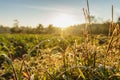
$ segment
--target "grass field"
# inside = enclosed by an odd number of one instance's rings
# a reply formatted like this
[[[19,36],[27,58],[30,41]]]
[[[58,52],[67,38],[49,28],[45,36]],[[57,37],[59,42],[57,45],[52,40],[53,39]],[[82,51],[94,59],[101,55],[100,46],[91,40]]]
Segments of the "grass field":
[[[100,0],[96,2],[91,0],[77,0],[73,1],[69,0],[67,2],[63,0],[59,0],[60,2],[54,0],[48,1],[50,0],[28,1],[16,1],[14,0],[10,2],[3,0],[5,1],[1,1],[1,5],[2,15],[0,23],[0,80],[120,80],[120,25],[119,8],[118,4],[112,0],[104,1]],[[13,19],[15,18],[13,26],[9,25],[10,21],[9,20]],[[29,24],[34,25],[35,23],[39,23],[43,22],[43,23],[36,26],[28,26]],[[115,4],[111,6],[111,13],[109,7],[111,4]],[[91,5],[89,8],[89,1],[91,1],[90,4]],[[82,9],[82,13],[78,12]],[[77,1],[81,1],[79,3],[75,1]],[[10,13],[7,16],[6,13]],[[47,26],[48,23],[52,23]],[[26,26],[20,26],[22,25],[28,25]],[[82,1],[87,1],[83,3]],[[111,14],[111,19],[109,18]],[[104,17],[105,19],[107,21],[104,21]],[[17,20],[19,18],[20,22]],[[108,6],[108,8],[104,7]],[[2,23],[5,25],[1,25]]]
[[[103,36],[99,35],[95,35],[94,38],[85,37],[71,36],[62,36],[62,37],[58,35],[50,35],[24,34],[0,34],[0,79],[3,80],[119,80],[120,78],[120,35],[118,35],[111,40],[111,37]]]

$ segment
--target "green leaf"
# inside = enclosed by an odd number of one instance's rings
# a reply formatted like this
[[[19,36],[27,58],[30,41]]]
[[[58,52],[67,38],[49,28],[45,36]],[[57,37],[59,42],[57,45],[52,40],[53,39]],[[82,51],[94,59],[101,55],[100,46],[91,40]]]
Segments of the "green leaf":
[[[12,65],[12,60],[5,54],[0,54],[0,56],[4,56],[7,61],[9,65]]]
[[[80,70],[82,69],[78,69],[80,73],[80,76],[84,79],[82,80],[86,80],[86,79],[82,71]]]

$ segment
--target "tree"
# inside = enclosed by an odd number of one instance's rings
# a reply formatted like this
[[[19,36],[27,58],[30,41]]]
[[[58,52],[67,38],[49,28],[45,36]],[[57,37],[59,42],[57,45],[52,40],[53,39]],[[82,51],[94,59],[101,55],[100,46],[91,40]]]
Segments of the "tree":
[[[19,28],[19,22],[16,18],[14,21],[13,27],[11,29],[11,33],[21,33],[22,29],[21,31],[21,28]]]
[[[118,17],[117,23],[120,25],[120,17]]]
[[[49,34],[54,33],[54,28],[52,24],[50,24],[47,28],[47,33]]]
[[[44,28],[42,24],[39,24],[36,29],[36,32],[41,34],[42,33],[44,32]]]
[[[0,25],[0,33],[10,33],[10,28],[2,25]]]
[[[14,27],[10,29],[11,33],[21,33],[22,30],[18,27]]]
[[[95,23],[97,21],[95,17],[96,16],[90,16],[90,19],[91,23]]]
[[[16,18],[14,21],[14,23],[13,27],[19,27],[19,22]]]

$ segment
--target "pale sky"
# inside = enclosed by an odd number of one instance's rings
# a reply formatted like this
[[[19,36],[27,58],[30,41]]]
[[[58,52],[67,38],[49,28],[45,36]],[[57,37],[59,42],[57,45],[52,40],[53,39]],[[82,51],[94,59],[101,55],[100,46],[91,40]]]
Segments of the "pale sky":
[[[49,24],[53,24],[55,26],[63,26],[63,27],[72,25],[76,24],[80,24],[84,22],[84,18],[82,10],[82,8],[86,8],[86,0],[0,0],[0,25],[11,26],[13,26],[14,20],[16,19],[20,22],[20,26],[24,25],[25,26],[30,26],[35,27],[39,24],[43,24],[44,26],[48,26]],[[90,9],[91,15],[95,16],[95,17],[101,21],[105,21],[109,19],[111,19],[111,5],[114,5],[115,12],[114,17],[115,22],[120,15],[120,0],[89,0]]]

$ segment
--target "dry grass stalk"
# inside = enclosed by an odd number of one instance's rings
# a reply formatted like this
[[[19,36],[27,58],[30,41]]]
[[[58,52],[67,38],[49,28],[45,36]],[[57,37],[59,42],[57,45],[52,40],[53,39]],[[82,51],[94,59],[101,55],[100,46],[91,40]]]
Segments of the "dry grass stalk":
[[[112,44],[112,42],[114,38],[114,36],[120,35],[119,34],[119,25],[118,24],[114,25],[115,27],[115,28],[113,32],[108,45],[107,52],[108,53]]]
[[[87,13],[88,16],[88,20],[90,25],[91,20],[90,22],[90,15],[89,4],[88,0],[87,1],[87,8],[88,14]]]
[[[117,24],[115,24],[113,20],[114,20],[114,6],[112,5],[112,21],[109,28],[109,36],[111,36],[107,49],[107,54],[109,51],[113,41],[115,35],[116,36],[119,35],[120,31],[119,31],[120,29],[119,29],[119,25]],[[111,33],[113,34],[111,35]],[[113,30],[113,33],[112,30]],[[114,29],[114,30],[113,29]]]
[[[112,23],[114,19],[114,6],[112,4]]]
[[[111,36],[113,25],[114,27],[114,6],[112,4],[112,17],[111,15],[112,19],[111,23],[109,27],[109,32],[108,36]]]

